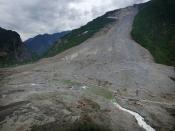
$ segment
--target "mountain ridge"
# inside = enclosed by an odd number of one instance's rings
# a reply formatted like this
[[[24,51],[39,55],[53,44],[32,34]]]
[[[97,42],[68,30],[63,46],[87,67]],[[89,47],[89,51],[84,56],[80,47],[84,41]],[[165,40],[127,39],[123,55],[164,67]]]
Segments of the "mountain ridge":
[[[29,40],[24,41],[24,42],[26,46],[30,51],[30,52],[34,53],[39,56],[42,56],[54,43],[56,41],[70,32],[71,31],[65,31],[63,32],[56,33],[50,34],[40,34],[32,38],[27,39]]]

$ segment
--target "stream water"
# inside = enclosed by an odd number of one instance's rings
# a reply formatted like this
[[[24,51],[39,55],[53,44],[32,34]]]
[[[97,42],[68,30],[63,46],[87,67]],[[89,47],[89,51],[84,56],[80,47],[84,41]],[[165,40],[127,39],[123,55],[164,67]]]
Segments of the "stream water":
[[[137,113],[130,110],[126,109],[122,107],[114,100],[112,102],[117,108],[130,114],[133,116],[134,116],[137,121],[138,125],[143,128],[147,131],[155,131],[155,129],[153,128],[145,122],[143,117]]]
[[[114,105],[115,106],[119,109],[130,114],[135,117],[135,118],[137,121],[138,125],[147,131],[156,131],[156,130],[146,123],[143,117],[137,113],[133,111],[126,109],[119,105],[115,99],[112,99],[112,102]],[[105,92],[106,92],[108,91],[103,89],[103,91],[100,87],[100,90],[98,87],[98,90],[94,87],[92,88],[97,90],[92,90],[92,92],[96,94],[97,93],[98,95],[99,92],[104,92],[100,94],[101,95],[104,97],[106,93],[104,93]],[[83,86],[79,87],[85,90],[89,89],[89,87],[85,86]],[[108,95],[109,93],[110,92],[107,93]],[[97,92],[98,91],[98,93]]]

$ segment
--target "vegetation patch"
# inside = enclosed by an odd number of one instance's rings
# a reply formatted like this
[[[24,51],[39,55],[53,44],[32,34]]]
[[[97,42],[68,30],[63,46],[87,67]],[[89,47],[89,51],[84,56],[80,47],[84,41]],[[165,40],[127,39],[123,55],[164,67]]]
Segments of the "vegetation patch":
[[[91,87],[87,88],[87,91],[94,94],[105,98],[106,99],[111,99],[109,100],[113,99],[113,93],[107,89],[100,87]]]
[[[81,85],[79,83],[69,80],[65,80],[67,79],[60,81],[64,84],[66,84],[70,86],[74,85],[78,85],[76,84]]]
[[[30,55],[27,59],[26,57],[25,59],[20,61],[15,58],[14,59],[14,54],[12,53],[11,52],[8,56],[4,57],[0,57],[0,68],[15,67],[19,66],[20,65],[32,64],[33,63],[37,61],[43,57],[40,57],[34,54],[33,53],[31,57]],[[21,50],[23,50],[22,48]]]
[[[87,89],[86,87],[85,92],[95,94],[93,95],[97,95],[105,98],[106,99],[111,99],[109,100],[113,99],[113,92],[109,91],[107,88],[107,87],[92,86],[87,86]],[[80,83],[74,82],[70,80],[64,80],[60,81],[64,84],[65,84],[69,86],[72,86],[74,90],[75,89],[79,90],[84,86]]]
[[[140,6],[138,15],[136,17],[133,25],[132,36],[134,40],[150,51],[154,58],[157,63],[164,64],[172,66],[175,66],[175,16],[175,2],[171,0],[165,0],[167,1],[159,0],[151,0],[153,1],[147,3]]]

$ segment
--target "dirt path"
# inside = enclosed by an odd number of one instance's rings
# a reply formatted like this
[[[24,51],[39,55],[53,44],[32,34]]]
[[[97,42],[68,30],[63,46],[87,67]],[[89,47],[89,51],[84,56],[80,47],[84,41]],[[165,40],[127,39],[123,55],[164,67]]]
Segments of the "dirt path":
[[[123,111],[117,110],[115,106],[110,102],[114,97],[115,90],[120,96],[122,96],[150,101],[162,102],[175,104],[175,82],[169,77],[175,77],[173,67],[164,66],[154,63],[153,59],[149,52],[132,40],[130,36],[133,20],[137,12],[137,7],[130,7],[116,12],[111,18],[115,17],[116,21],[114,24],[103,29],[92,38],[81,44],[81,45],[66,51],[54,57],[45,59],[33,64],[18,67],[10,69],[0,69],[0,72],[8,72],[8,75],[0,81],[0,108],[7,107],[12,104],[22,101],[27,102],[26,104],[22,104],[12,112],[8,112],[8,109],[3,110],[4,116],[0,123],[0,130],[5,131],[23,131],[35,125],[43,125],[47,123],[53,123],[59,127],[64,127],[76,121],[83,120],[87,120],[87,116],[92,120],[100,125],[104,125],[115,131],[116,129],[125,130],[132,130],[137,131],[144,130],[137,123],[134,117]],[[161,130],[172,130],[175,126],[173,122],[175,121],[174,115],[175,107],[166,104],[162,105],[154,103],[147,103],[141,100],[139,104],[131,100],[118,100],[119,104],[142,115],[149,124],[156,129]],[[81,86],[86,86],[90,87],[86,92]]]

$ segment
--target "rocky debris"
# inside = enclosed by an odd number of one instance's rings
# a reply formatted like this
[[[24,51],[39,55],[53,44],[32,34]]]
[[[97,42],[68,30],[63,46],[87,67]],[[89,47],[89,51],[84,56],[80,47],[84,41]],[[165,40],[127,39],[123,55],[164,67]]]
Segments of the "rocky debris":
[[[14,103],[4,106],[0,106],[0,122],[2,122],[6,117],[7,116],[11,115],[14,111],[18,110],[21,106],[29,102],[23,101]]]
[[[0,89],[1,97],[5,92],[6,96],[0,98],[0,105],[3,106],[21,101],[29,101],[29,103],[22,105],[22,109],[15,109],[10,116],[3,117],[3,122],[1,125],[0,130],[5,131],[14,131],[19,130],[23,131],[27,130],[45,130],[50,129],[50,131],[66,127],[71,127],[75,125],[83,128],[84,124],[92,127],[87,123],[91,123],[99,128],[105,126],[108,130],[116,131],[116,129],[130,131],[130,130],[139,131],[145,130],[139,126],[134,116],[117,108],[111,101],[112,99],[116,98],[118,103],[124,108],[136,112],[144,118],[146,122],[154,128],[157,129],[170,131],[174,129],[174,122],[175,81],[174,81],[168,77],[174,77],[174,71],[173,67],[164,66],[154,63],[153,59],[149,52],[131,39],[130,34],[134,17],[137,13],[137,7],[127,7],[116,12],[116,18],[116,22],[102,30],[90,39],[78,46],[68,50],[52,58],[43,59],[36,63],[8,69],[4,72],[14,72],[9,75],[4,77],[0,82],[1,84]]]

